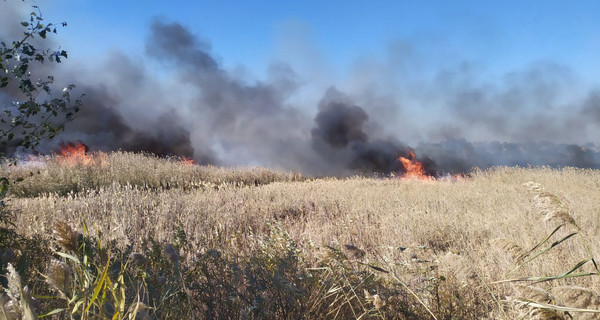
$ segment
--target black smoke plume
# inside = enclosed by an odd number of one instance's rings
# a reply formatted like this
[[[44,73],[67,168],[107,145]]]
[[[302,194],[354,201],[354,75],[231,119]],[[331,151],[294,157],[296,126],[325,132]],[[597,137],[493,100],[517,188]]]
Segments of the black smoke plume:
[[[599,140],[600,134],[600,89],[579,90],[575,76],[567,67],[552,63],[540,63],[496,77],[486,76],[485,71],[467,62],[447,63],[433,71],[420,69],[423,64],[410,44],[401,45],[402,50],[392,50],[389,64],[373,61],[361,64],[350,75],[352,85],[332,81],[326,86],[304,90],[312,85],[285,62],[272,62],[264,79],[255,80],[241,72],[228,69],[212,51],[210,44],[179,23],[156,19],[150,25],[144,53],[107,52],[105,60],[81,65],[72,57],[59,65],[46,63],[37,69],[41,77],[46,74],[56,75],[58,93],[62,86],[75,82],[80,93],[85,93],[84,106],[60,137],[39,147],[37,152],[46,153],[56,150],[59,143],[80,140],[94,150],[121,150],[190,157],[202,164],[231,165],[258,165],[318,175],[342,175],[402,172],[398,157],[407,156],[408,147],[414,147],[418,160],[423,161],[429,174],[466,172],[475,166],[482,168],[504,165],[600,168]],[[19,22],[29,12],[16,9],[19,1],[3,3],[0,15],[0,40],[9,42],[23,34]],[[0,89],[0,102],[4,108],[19,98],[14,87]],[[54,42],[40,42],[42,46],[55,47]],[[296,99],[307,92],[311,92],[309,99]]]
[[[319,105],[319,111],[315,118],[315,126],[311,132],[313,149],[327,161],[336,165],[340,169],[349,169],[354,172],[369,173],[377,173],[404,172],[404,168],[399,164],[398,157],[408,157],[407,151],[412,150],[402,143],[391,137],[375,139],[371,139],[366,131],[369,118],[364,109],[353,104],[348,96],[343,94],[334,88],[330,88],[326,92]],[[417,159],[424,162],[426,166],[426,174],[435,175],[435,163],[430,159]],[[333,173],[335,168],[330,169]]]
[[[77,115],[77,120],[69,123],[67,131],[61,136],[62,140],[67,138],[83,140],[87,144],[98,150],[118,150],[139,152],[144,151],[163,156],[174,155],[191,157],[195,154],[190,141],[190,133],[179,125],[174,113],[166,112],[158,116],[156,120],[152,125],[154,129],[146,128],[136,129],[131,126],[118,111],[111,106],[119,104],[104,87],[83,87],[82,90],[85,94],[85,106]]]

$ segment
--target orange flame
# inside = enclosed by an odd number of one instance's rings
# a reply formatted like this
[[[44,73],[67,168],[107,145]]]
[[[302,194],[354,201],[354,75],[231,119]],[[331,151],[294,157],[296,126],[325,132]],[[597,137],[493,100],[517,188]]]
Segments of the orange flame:
[[[195,163],[195,161],[191,158],[189,158],[185,156],[184,155],[181,159],[182,163],[185,165],[194,165]]]
[[[457,181],[461,181],[466,179],[466,176],[464,174],[460,173],[459,174],[455,174],[452,176],[452,180]]]
[[[70,142],[66,143],[60,143],[60,151],[61,157],[59,161],[63,164],[70,166],[84,165],[87,166],[93,165],[97,160],[103,167],[106,163],[106,158],[104,154],[100,154],[100,155],[97,159],[91,154],[88,153],[88,147],[81,142]]]
[[[66,143],[61,143],[60,148],[60,152],[62,156],[61,163],[71,166],[74,166],[78,164],[89,165],[93,163],[93,157],[87,153],[88,147],[84,144],[80,142],[70,142]]]
[[[433,180],[434,178],[426,173],[423,163],[415,159],[416,157],[413,149],[407,149],[408,154],[407,157],[399,157],[397,161],[400,161],[406,172],[401,178],[410,178],[422,180]]]

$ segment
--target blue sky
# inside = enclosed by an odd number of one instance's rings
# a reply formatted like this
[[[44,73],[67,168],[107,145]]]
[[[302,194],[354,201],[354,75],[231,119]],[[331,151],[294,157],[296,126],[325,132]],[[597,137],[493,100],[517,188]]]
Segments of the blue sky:
[[[498,73],[508,72],[538,61],[550,61],[569,66],[589,83],[598,83],[600,47],[600,1],[334,1],[124,1],[56,0],[39,2],[48,20],[69,22],[69,26],[60,32],[61,42],[74,59],[100,55],[109,50],[121,50],[135,55],[142,53],[150,22],[155,16],[179,22],[210,44],[213,52],[226,67],[243,66],[259,77],[272,59],[285,60],[290,51],[282,48],[296,41],[301,43],[300,50],[308,48],[341,77],[347,67],[364,57],[384,57],[392,44],[399,41],[409,43],[425,59],[424,64],[435,66],[463,61],[477,62]]]
[[[386,149],[381,155],[386,157],[403,148],[394,141],[413,146],[462,139],[471,142],[546,142],[600,145],[600,1],[413,1],[200,1],[28,0],[40,5],[47,21],[69,23],[53,39],[69,52],[69,60],[57,70],[64,70],[62,81],[70,81],[85,89],[89,115],[78,115],[80,123],[94,123],[96,132],[87,133],[88,126],[74,127],[69,136],[105,150],[121,148],[142,136],[151,136],[191,156],[190,147],[198,161],[217,159],[214,163],[263,165],[304,170],[318,167],[326,171],[331,154],[350,160],[345,153]],[[357,149],[315,149],[315,142],[331,128],[345,132],[347,119],[354,119],[361,109],[368,121],[350,121],[352,129],[371,144]],[[11,12],[0,12],[0,24],[19,27],[18,20],[8,22]],[[30,2],[7,0],[12,6],[23,5],[25,16]],[[146,53],[146,42],[154,41],[153,54]],[[335,100],[348,108],[329,108]],[[588,161],[578,162],[581,166],[590,167]]]

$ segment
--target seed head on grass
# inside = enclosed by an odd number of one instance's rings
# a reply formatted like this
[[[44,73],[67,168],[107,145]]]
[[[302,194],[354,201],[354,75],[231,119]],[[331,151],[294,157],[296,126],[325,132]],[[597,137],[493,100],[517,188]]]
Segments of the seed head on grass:
[[[46,277],[46,281],[53,287],[59,291],[63,297],[67,297],[71,287],[72,283],[72,273],[68,265],[63,262],[55,260],[52,260],[48,269],[48,273]]]
[[[8,281],[8,289],[7,294],[10,301],[6,306],[8,310],[12,310],[19,315],[19,319],[28,320],[32,320],[37,319],[36,306],[32,297],[31,296],[27,287],[22,287],[21,282],[21,278],[12,265],[13,264],[7,263],[7,272],[6,277]]]
[[[14,268],[11,263],[8,263],[7,268],[7,272],[6,276],[8,284],[8,289],[7,293],[9,297],[13,300],[18,300],[20,296],[21,290],[21,279],[19,275]]]
[[[558,311],[546,309],[532,308],[526,312],[519,314],[517,319],[530,320],[566,320],[573,319],[566,316],[561,315]]]
[[[0,293],[0,308],[3,308],[0,311],[4,317],[8,320],[17,320],[21,318],[18,305],[13,300],[3,293]]]
[[[517,285],[513,286],[514,294],[508,297],[508,301],[513,302],[517,313],[516,318],[526,320],[564,320],[569,319],[564,313],[556,310],[538,308],[528,305],[527,302],[550,304],[554,303],[554,297],[547,291],[541,288],[533,286]]]
[[[556,296],[557,304],[574,308],[583,309],[600,310],[600,295],[593,290],[581,287],[573,286],[563,286],[561,287],[556,287],[552,289],[552,293]],[[600,314],[596,313],[587,313],[573,312],[577,319],[589,320],[596,319],[600,319]]]
[[[534,193],[534,205],[544,217],[544,221],[557,220],[561,222],[577,226],[569,212],[569,208],[555,195],[546,191],[539,183],[528,182],[523,185]]]
[[[514,285],[513,287],[514,291],[514,295],[512,297],[531,301],[541,303],[551,303],[555,298],[547,291],[539,287],[534,286],[520,285]]]
[[[522,258],[526,254],[522,247],[515,243],[509,240],[502,238],[490,240],[490,244],[504,251],[510,256],[513,261],[516,261]]]
[[[477,279],[477,275],[476,271],[472,268],[472,264],[465,257],[451,252],[447,252],[446,254],[438,258],[439,266],[442,271],[448,272],[454,275],[457,279],[465,284],[472,283]]]
[[[53,232],[58,243],[63,249],[68,250],[75,252],[78,250],[78,246],[77,242],[78,234],[63,220],[59,220],[54,223],[54,228]]]

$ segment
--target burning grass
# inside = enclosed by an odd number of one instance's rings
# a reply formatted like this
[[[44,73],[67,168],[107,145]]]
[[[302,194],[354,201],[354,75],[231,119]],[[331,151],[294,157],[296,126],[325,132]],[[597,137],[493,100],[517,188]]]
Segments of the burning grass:
[[[113,281],[123,274],[124,304],[160,318],[218,318],[321,319],[325,318],[446,319],[542,319],[562,319],[563,314],[525,306],[517,301],[539,298],[539,303],[577,301],[578,297],[598,299],[598,277],[562,278],[537,284],[527,283],[497,282],[505,279],[561,274],[591,254],[598,256],[600,237],[600,172],[592,170],[503,168],[473,172],[468,180],[374,179],[364,178],[299,180],[288,175],[268,172],[262,183],[253,183],[257,178],[253,170],[239,171],[186,165],[176,161],[132,154],[117,153],[107,155],[107,167],[62,167],[56,162],[43,169],[91,176],[93,188],[66,196],[46,191],[29,192],[25,189],[50,182],[50,175],[34,174],[9,201],[9,206],[16,214],[14,222],[20,235],[54,241],[54,248],[91,261],[101,271],[107,266]],[[552,199],[559,199],[581,230],[588,242],[565,241],[510,274],[523,255],[553,231],[561,219],[543,219],[552,213]],[[69,260],[54,254],[54,258],[33,267],[22,266],[23,283],[40,278],[35,269],[46,274],[63,270],[87,270]],[[191,185],[193,170],[201,170],[196,181],[228,181],[218,188],[162,188],[155,175],[170,178],[171,185]],[[107,293],[105,301],[91,303],[93,312],[115,315],[120,298]],[[544,186],[544,198],[535,198],[522,184],[533,180]],[[46,302],[45,309],[69,307],[59,300]],[[66,297],[83,289],[71,279]],[[12,261],[19,262],[30,252],[23,246]],[[33,291],[57,295],[56,290],[37,285]],[[554,242],[569,234],[566,226],[553,235]],[[92,239],[100,234],[104,250]],[[577,272],[593,271],[590,263]],[[585,303],[573,302],[572,307],[583,308]],[[147,188],[148,180],[158,187]],[[59,185],[45,190],[62,190]],[[78,250],[69,244],[76,240]]]
[[[423,180],[431,180],[435,177],[427,174],[423,163],[416,160],[416,156],[414,150],[410,149],[407,152],[407,157],[402,156],[397,159],[402,165],[405,172],[402,177]]]
[[[113,184],[126,185],[152,190],[177,188],[186,189],[197,189],[218,188],[228,185],[235,185],[239,186],[268,184],[276,181],[295,181],[304,179],[301,175],[276,171],[258,167],[240,168],[220,168],[209,166],[194,165],[190,159],[168,158],[161,158],[147,154],[138,154],[126,152],[102,153],[86,153],[84,147],[72,144],[63,149],[62,154],[51,157],[32,158],[22,161],[17,161],[17,166],[6,164],[2,166],[0,174],[9,177],[12,181],[23,180],[10,188],[10,192],[18,196],[37,196],[43,194],[56,194],[63,195],[107,187]]]

